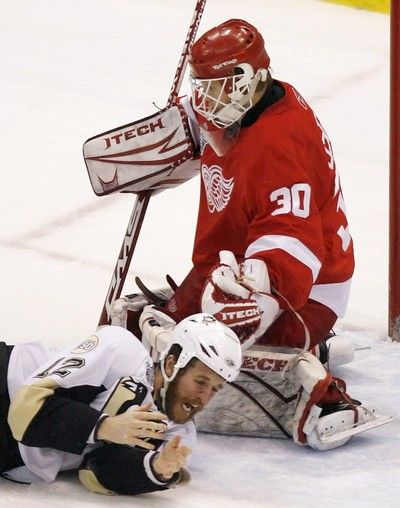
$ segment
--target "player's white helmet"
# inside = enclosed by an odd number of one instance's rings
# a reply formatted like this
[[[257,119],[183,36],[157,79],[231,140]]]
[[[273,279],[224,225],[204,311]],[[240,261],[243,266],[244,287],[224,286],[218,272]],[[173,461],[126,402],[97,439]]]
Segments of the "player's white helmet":
[[[171,382],[175,377],[180,369],[185,367],[192,358],[196,358],[227,381],[233,381],[239,373],[239,371],[242,361],[242,356],[240,342],[236,334],[229,328],[215,319],[212,315],[204,313],[200,313],[188,317],[183,320],[177,325],[173,331],[171,340],[167,347],[160,355],[160,365],[165,384]],[[179,345],[182,349],[176,362],[171,377],[167,375],[164,368],[164,360],[168,356],[170,349],[174,344]]]

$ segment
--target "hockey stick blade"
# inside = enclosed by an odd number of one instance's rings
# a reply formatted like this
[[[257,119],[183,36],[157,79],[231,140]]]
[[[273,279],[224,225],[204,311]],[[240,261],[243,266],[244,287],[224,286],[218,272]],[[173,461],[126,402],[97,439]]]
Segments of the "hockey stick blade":
[[[174,293],[177,290],[178,286],[178,285],[173,279],[170,275],[167,274],[166,276],[166,280],[168,284],[173,291]]]
[[[321,436],[321,441],[325,443],[333,443],[352,436],[372,429],[389,423],[394,420],[394,416],[378,416],[373,420],[347,430],[328,436]]]
[[[149,301],[152,304],[156,306],[163,306],[166,302],[166,300],[160,297],[148,288],[145,285],[137,275],[135,278],[135,282],[138,287],[143,294]]]

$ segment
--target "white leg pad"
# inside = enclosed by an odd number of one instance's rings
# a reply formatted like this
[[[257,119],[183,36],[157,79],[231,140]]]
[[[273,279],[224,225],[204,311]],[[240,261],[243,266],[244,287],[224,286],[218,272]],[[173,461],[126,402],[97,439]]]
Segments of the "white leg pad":
[[[332,380],[331,374],[327,372],[321,363],[315,356],[308,352],[304,352],[298,357],[296,369],[296,376],[301,386],[299,397],[293,420],[293,438],[296,443],[300,445],[307,445],[307,433],[311,431],[315,426],[322,408],[315,405],[321,400]]]
[[[342,335],[335,335],[326,340],[326,345],[328,349],[328,358],[326,363],[324,359],[324,363],[329,371],[330,370],[338,366],[350,363],[354,360],[355,348],[353,342],[349,337]],[[317,345],[310,350],[316,357],[321,359],[320,345]]]
[[[316,384],[322,380],[326,379],[327,372],[319,360],[312,354],[308,352],[305,352],[297,357],[296,375],[301,385],[305,390],[306,392],[311,393],[314,389]]]
[[[297,402],[297,396],[300,386],[294,374],[299,350],[284,348],[260,346],[256,345],[246,350],[243,355],[243,362],[241,372],[233,383],[226,383],[205,408],[195,416],[195,423],[198,431],[235,435],[271,438],[291,438],[293,425],[293,416]]]
[[[327,345],[329,350],[328,357],[328,369],[331,369],[341,365],[348,364],[354,360],[355,348],[353,342],[349,337],[338,335],[336,335],[327,340]]]

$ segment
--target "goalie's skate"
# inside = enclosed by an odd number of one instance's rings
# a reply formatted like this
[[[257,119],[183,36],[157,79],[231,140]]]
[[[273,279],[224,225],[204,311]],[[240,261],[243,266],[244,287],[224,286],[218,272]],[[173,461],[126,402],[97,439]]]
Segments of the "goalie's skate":
[[[343,407],[335,411],[320,417],[313,428],[307,435],[307,444],[313,448],[320,450],[329,450],[343,445],[354,435],[364,432],[385,424],[393,420],[393,416],[380,415],[376,413],[375,409],[363,404],[351,406],[348,403],[347,408]]]

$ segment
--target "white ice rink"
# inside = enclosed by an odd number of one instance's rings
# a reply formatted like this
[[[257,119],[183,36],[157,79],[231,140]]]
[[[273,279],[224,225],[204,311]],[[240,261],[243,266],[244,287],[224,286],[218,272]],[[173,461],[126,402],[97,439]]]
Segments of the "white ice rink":
[[[0,255],[1,338],[11,343],[35,339],[56,345],[79,340],[94,331],[133,204],[133,196],[96,197],[92,191],[81,154],[82,143],[89,137],[156,112],[152,102],[164,107],[191,16],[194,0],[12,0],[1,0],[0,31],[1,64]],[[387,293],[389,16],[308,0],[208,0],[199,33],[229,18],[244,18],[256,25],[265,37],[275,77],[293,83],[315,109],[333,142],[355,245],[357,265],[347,317],[335,328],[348,334],[358,347],[371,347],[358,351],[354,362],[335,372],[346,379],[350,395],[374,403],[383,411],[399,417],[400,387],[400,345],[387,340]],[[193,454],[192,483],[186,488],[132,498],[96,496],[87,492],[71,474],[63,475],[58,482],[45,487],[15,485],[0,479],[0,506],[39,507],[133,506],[200,507],[363,507],[386,508],[400,506],[400,423],[396,422],[359,436],[343,448],[323,453],[300,448],[289,441],[199,435],[199,447]],[[165,272],[180,281],[190,266],[199,181],[192,181],[151,199],[126,291],[134,291],[133,275],[140,275],[151,288],[163,285]]]

